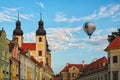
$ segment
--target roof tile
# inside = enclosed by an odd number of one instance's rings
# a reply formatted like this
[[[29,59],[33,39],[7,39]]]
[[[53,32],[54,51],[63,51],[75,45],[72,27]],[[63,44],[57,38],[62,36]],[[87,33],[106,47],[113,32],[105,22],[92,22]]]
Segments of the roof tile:
[[[102,68],[105,68],[107,63],[107,61],[106,57],[103,57],[93,62],[86,67],[85,71],[90,70]]]
[[[106,51],[112,49],[120,48],[120,36],[117,36],[108,46],[105,50]]]
[[[31,50],[35,50],[36,48],[36,44],[34,43],[22,43],[22,48],[25,50],[29,50],[27,49]]]

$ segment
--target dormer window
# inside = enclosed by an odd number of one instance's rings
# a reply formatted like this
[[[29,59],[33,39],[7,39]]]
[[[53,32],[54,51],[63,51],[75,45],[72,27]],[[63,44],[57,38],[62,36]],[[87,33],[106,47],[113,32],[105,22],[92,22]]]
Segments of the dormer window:
[[[73,69],[74,70],[75,70],[74,66]]]

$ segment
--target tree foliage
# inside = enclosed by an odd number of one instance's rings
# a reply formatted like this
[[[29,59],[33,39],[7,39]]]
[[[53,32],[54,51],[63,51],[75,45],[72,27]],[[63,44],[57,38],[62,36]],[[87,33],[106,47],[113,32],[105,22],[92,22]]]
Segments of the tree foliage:
[[[112,42],[116,37],[116,36],[120,36],[120,29],[118,29],[118,32],[112,32],[112,34],[110,35],[108,35],[108,40],[107,38],[108,42]]]

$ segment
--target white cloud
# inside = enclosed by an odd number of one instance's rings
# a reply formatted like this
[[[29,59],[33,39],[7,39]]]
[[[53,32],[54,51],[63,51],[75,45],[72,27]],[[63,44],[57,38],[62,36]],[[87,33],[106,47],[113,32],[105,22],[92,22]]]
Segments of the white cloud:
[[[74,36],[74,32],[75,33],[78,31],[80,31],[81,27],[76,27],[74,28],[50,28],[46,31],[49,31],[47,36],[48,38],[49,44],[51,48],[51,50],[56,51],[68,49],[68,48],[73,46],[76,47],[77,47],[76,43],[77,45],[76,41],[78,41],[78,39]],[[78,44],[78,46],[79,46],[81,45]]]
[[[9,21],[7,22],[11,22],[16,18],[12,16],[4,13],[5,12],[0,12],[0,22]]]
[[[35,16],[32,14],[20,14],[20,18],[26,19],[27,20],[31,20],[29,19]]]
[[[35,42],[35,38],[36,40],[35,36],[35,32],[31,32],[31,33],[24,34],[24,41],[27,42]]]
[[[88,44],[84,43],[69,43],[68,46],[73,47],[82,48],[86,46]]]
[[[45,5],[41,2],[36,2],[37,5],[44,9],[46,9]]]
[[[86,41],[86,44],[90,45],[92,47],[90,48],[98,51],[103,50],[108,46],[109,42],[107,41],[108,35],[109,34],[111,34],[111,32],[118,32],[117,29],[118,28],[113,28],[115,27],[103,30],[99,30],[95,31],[94,35],[96,36],[93,36],[90,40],[84,39],[86,40],[82,39],[84,40],[82,41]]]
[[[93,48],[95,50],[99,50],[97,51],[101,50],[104,50],[107,45],[108,45],[107,36],[96,36],[92,38],[90,43],[89,43]]]
[[[72,22],[84,20],[91,20],[104,18],[108,17],[112,18],[116,20],[117,17],[117,21],[119,16],[120,16],[120,4],[115,4],[117,5],[110,5],[99,7],[101,8],[95,11],[91,14],[87,16],[80,17],[76,17],[74,16],[70,17],[70,18],[65,15],[67,14],[60,12],[59,14],[59,11],[56,15],[55,20],[57,22],[67,21]]]
[[[20,8],[10,8],[2,7],[0,11],[0,22],[6,22],[4,21],[11,22],[12,22],[16,20],[17,18],[18,10],[20,10]],[[21,13],[20,16],[20,18],[29,20],[31,18],[35,16],[33,14],[29,14]]]
[[[68,21],[67,20],[66,15],[63,13],[62,12],[58,12],[56,15],[55,21],[58,22]]]

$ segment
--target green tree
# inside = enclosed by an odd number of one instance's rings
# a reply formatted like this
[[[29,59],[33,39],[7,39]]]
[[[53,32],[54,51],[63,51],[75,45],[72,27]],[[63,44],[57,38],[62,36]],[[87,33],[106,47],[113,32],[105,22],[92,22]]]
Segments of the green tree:
[[[118,32],[112,32],[112,34],[110,35],[108,35],[108,40],[107,38],[108,42],[112,42],[116,37],[116,36],[120,36],[120,29],[118,29]]]

